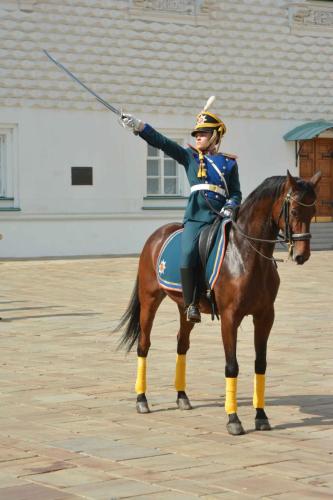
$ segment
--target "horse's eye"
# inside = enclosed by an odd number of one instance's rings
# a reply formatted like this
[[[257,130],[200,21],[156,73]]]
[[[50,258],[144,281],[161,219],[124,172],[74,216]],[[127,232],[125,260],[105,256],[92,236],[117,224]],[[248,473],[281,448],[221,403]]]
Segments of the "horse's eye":
[[[291,215],[293,216],[297,216],[297,210],[296,209],[292,209],[291,211]]]

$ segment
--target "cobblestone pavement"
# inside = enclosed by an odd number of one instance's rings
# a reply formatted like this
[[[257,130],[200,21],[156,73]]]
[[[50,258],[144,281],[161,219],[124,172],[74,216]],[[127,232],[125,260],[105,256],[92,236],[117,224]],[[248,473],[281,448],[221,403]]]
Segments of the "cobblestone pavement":
[[[271,432],[254,432],[254,412],[251,406],[254,359],[252,325],[250,318],[245,319],[239,331],[238,358],[240,367],[239,386],[239,415],[247,432],[244,436],[233,437],[227,434],[224,407],[224,356],[220,339],[219,324],[208,317],[193,331],[191,348],[188,358],[188,390],[194,409],[185,413],[176,409],[173,385],[177,321],[176,307],[169,299],[163,302],[155,321],[149,358],[148,393],[152,414],[136,415],[133,387],[136,373],[136,353],[125,354],[115,349],[119,337],[110,333],[127,305],[136,274],[137,258],[113,258],[17,261],[1,261],[0,334],[1,349],[0,368],[1,399],[0,422],[0,500],[71,500],[85,498],[98,500],[134,497],[152,499],[227,499],[260,498],[276,500],[333,498],[332,456],[333,448],[332,424],[333,320],[333,252],[315,252],[306,266],[298,267],[290,262],[278,265],[282,281],[276,307],[277,315],[269,343],[267,381],[267,412],[274,427]]]

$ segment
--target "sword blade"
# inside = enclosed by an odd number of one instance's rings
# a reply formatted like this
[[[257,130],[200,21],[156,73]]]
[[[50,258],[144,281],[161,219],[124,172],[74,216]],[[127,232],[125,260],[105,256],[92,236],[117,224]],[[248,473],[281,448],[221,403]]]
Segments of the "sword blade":
[[[63,65],[50,55],[48,51],[44,49],[43,50],[43,51],[48,58],[50,60],[60,69],[66,74],[74,81],[77,83],[93,96],[103,105],[108,109],[119,116],[123,115],[122,114],[121,111],[110,104],[102,98],[92,90]]]

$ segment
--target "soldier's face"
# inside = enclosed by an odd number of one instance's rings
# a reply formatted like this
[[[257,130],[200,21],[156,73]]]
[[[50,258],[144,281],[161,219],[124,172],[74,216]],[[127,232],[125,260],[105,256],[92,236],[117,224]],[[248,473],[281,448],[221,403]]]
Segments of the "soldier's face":
[[[212,132],[210,131],[200,131],[196,133],[195,138],[196,145],[197,149],[201,150],[202,151],[207,150],[209,146],[209,141],[212,135]]]

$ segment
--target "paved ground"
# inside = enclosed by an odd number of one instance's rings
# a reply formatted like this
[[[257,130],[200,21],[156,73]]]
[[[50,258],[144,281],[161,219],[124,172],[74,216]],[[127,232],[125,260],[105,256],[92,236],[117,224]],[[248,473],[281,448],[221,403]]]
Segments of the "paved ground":
[[[30,261],[6,261],[1,263],[0,332],[1,353],[0,364],[1,403],[0,420],[0,500],[68,500],[84,498],[100,500],[133,497],[156,499],[222,498],[227,499],[259,498],[279,500],[333,498],[332,454],[333,450],[332,422],[333,322],[333,252],[316,252],[303,268],[288,262],[279,266],[282,283],[277,303],[277,315],[269,345],[267,408],[274,430],[265,433],[255,432],[251,405],[253,362],[252,326],[249,318],[243,322],[239,335],[239,414],[248,433],[239,437],[228,436],[225,428],[226,420],[223,407],[224,387],[224,358],[220,341],[219,324],[207,318],[193,333],[189,358],[188,389],[194,408],[190,413],[176,410],[173,383],[177,323],[174,304],[166,299],[156,319],[149,362],[149,399],[153,412],[148,415],[136,415],[133,390],[136,368],[136,355],[115,351],[116,339],[109,333],[127,304],[136,273],[137,258]]]

